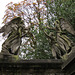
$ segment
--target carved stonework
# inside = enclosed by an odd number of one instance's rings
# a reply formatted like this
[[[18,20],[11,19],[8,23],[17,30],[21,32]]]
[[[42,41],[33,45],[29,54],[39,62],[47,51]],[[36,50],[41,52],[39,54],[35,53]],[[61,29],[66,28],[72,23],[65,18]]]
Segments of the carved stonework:
[[[61,18],[60,19],[55,21],[55,23],[54,23],[54,27],[49,27],[47,26],[47,28],[50,30],[50,33],[48,35],[47,32],[45,32],[46,36],[51,40],[50,42],[51,43],[51,50],[52,50],[52,53],[55,59],[61,59],[61,58],[66,60],[68,58],[71,52],[73,52],[73,48],[75,46],[74,42],[66,35],[65,29],[67,32],[71,33],[72,35],[75,35],[75,32],[71,25],[69,25],[69,23],[64,19]],[[67,28],[65,26],[67,26]],[[51,30],[53,30],[52,32]],[[71,32],[70,32],[71,29]],[[55,31],[55,32],[54,31]],[[56,34],[55,34],[56,33]]]
[[[3,37],[6,37],[4,36],[8,35],[7,38],[2,45],[2,50],[0,55],[2,58],[2,54],[4,58],[7,54],[7,58],[10,58],[10,56],[13,57],[10,55],[14,55],[14,56],[19,54],[20,47],[21,43],[21,39],[22,37],[27,35],[28,34],[27,30],[29,29],[27,28],[25,28],[23,20],[19,17],[12,19],[11,21],[6,24],[0,29],[0,33],[3,33]]]

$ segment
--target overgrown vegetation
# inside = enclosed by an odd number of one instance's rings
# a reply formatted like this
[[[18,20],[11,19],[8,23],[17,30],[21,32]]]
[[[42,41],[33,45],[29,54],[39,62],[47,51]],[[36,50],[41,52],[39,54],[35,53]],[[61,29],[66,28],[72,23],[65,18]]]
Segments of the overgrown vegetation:
[[[46,30],[46,26],[53,27],[54,25],[54,21],[58,19],[60,18],[58,17],[62,17],[69,21],[70,23],[74,28],[75,30],[75,8],[74,10],[75,6],[75,0],[38,0],[34,1],[34,0],[29,1],[27,0],[23,0],[25,1],[21,1],[20,3],[15,3],[15,4],[11,2],[12,3],[7,4],[7,10],[4,12],[6,12],[3,19],[4,19],[3,23],[6,23],[12,19],[18,16],[19,16],[24,20],[25,26],[25,27],[27,26],[31,26],[30,30],[29,31],[34,35],[28,34],[31,36],[27,37],[26,37],[22,39],[23,41],[21,46],[20,57],[24,59],[49,59],[53,58],[51,51],[51,43],[48,41],[50,41],[46,36],[44,33],[44,31],[47,31],[48,33],[50,32],[47,28]],[[74,39],[72,40],[75,40],[74,37],[75,36],[70,35],[68,36]]]

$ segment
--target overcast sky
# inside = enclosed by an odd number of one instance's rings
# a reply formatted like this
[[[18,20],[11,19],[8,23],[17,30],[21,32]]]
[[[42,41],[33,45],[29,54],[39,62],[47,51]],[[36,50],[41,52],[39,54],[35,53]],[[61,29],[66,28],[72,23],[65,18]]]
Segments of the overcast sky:
[[[0,28],[4,25],[2,23],[3,19],[1,18],[3,18],[5,10],[6,10],[6,7],[5,7],[9,2],[13,2],[16,3],[24,0],[0,0]],[[0,52],[2,49],[2,44],[4,41],[1,36],[1,33],[0,36]]]

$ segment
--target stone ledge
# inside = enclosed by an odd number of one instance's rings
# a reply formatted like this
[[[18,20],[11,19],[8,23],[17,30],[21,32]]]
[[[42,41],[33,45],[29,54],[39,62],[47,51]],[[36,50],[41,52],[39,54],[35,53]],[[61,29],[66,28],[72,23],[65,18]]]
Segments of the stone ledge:
[[[71,75],[75,75],[75,52],[71,53],[71,54],[68,59],[64,62],[62,66],[62,70],[64,70],[67,74]]]
[[[73,65],[75,62],[75,53],[72,53],[66,61],[65,60],[62,66],[62,69],[67,69],[68,66],[69,68],[69,65]]]
[[[0,61],[0,67],[2,67],[6,68],[4,67],[9,68],[10,66],[14,68],[15,68],[19,67],[17,68],[34,68],[32,67],[37,68],[39,67],[43,69],[43,68],[48,69],[55,69],[59,68],[60,69],[62,64],[63,64],[62,60],[58,60],[52,59],[53,60],[45,59],[47,60],[43,59],[36,59],[34,60],[21,60],[14,62],[15,61],[10,62],[6,61],[8,62],[4,62]]]

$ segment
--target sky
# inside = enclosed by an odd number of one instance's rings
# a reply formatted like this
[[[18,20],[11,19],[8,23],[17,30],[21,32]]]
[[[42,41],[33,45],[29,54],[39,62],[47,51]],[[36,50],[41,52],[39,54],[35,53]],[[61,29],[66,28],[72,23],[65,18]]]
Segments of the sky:
[[[5,24],[2,24],[3,20],[4,19],[2,19],[5,13],[6,7],[7,4],[11,2],[18,3],[16,2],[24,1],[22,0],[0,0],[0,28]],[[2,38],[2,34],[0,34],[0,52],[2,49],[2,44],[4,41],[3,36]]]

